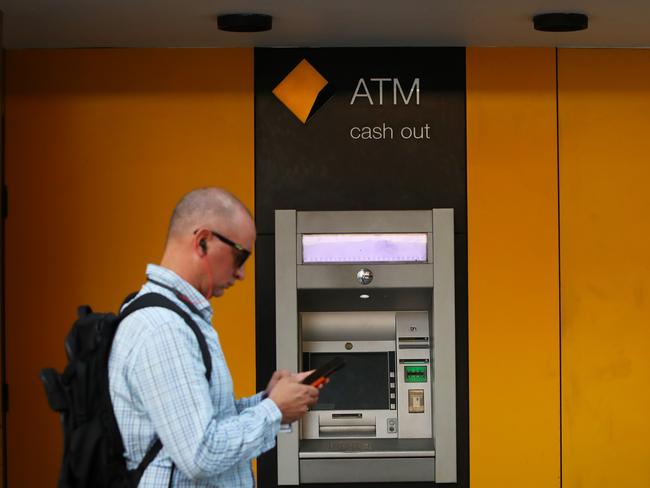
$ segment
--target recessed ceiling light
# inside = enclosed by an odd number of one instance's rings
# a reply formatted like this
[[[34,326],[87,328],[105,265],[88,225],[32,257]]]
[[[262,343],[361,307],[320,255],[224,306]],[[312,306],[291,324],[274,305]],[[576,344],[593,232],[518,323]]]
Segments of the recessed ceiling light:
[[[362,299],[369,299],[370,297],[370,295],[368,294],[361,294],[360,297]]]
[[[272,15],[250,13],[237,13],[233,14],[217,15],[217,23],[220,30],[231,32],[259,32],[271,30],[272,26]]]
[[[578,13],[546,13],[533,16],[533,22],[535,30],[550,32],[566,32],[577,31],[587,29],[588,25],[588,19],[587,15]]]

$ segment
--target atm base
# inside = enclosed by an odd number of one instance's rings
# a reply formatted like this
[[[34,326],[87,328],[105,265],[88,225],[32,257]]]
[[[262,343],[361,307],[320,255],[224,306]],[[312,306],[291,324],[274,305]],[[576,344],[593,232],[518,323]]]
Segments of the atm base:
[[[300,459],[300,483],[342,483],[377,482],[402,482],[435,481],[435,461],[433,457],[421,458],[366,458],[344,459]]]

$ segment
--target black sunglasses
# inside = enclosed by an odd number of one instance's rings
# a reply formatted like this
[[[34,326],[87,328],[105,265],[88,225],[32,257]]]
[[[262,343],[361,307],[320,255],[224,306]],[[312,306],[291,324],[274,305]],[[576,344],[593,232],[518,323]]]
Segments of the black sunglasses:
[[[215,231],[210,230],[211,234],[217,238],[222,242],[236,250],[235,257],[235,264],[237,268],[242,267],[248,258],[251,254],[251,251],[246,250],[242,245],[235,242],[222,235]],[[198,228],[194,233],[198,232]]]

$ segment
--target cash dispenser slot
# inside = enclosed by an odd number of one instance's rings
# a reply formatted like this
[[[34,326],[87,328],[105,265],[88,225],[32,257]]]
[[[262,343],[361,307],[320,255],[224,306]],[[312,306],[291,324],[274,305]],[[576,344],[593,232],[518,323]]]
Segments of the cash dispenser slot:
[[[319,416],[319,435],[321,438],[330,437],[376,437],[376,417],[371,414],[356,413],[321,413]]]

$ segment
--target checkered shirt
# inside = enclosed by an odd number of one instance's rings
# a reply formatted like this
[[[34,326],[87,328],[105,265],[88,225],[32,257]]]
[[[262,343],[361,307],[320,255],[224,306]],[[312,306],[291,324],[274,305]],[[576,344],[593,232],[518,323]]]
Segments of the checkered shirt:
[[[272,399],[262,399],[262,394],[235,400],[232,381],[216,332],[211,324],[212,310],[209,302],[194,288],[170,270],[151,264],[146,268],[148,277],[175,290],[194,305],[199,313],[195,313],[169,289],[147,281],[138,294],[156,292],[168,297],[189,313],[204,335],[212,358],[213,369],[209,384],[205,376],[205,367],[195,335],[182,318],[170,310],[154,307],[134,312],[120,324],[112,348],[109,363],[110,393],[119,428],[124,442],[128,467],[135,469],[157,436],[162,440],[163,448],[146,470],[139,484],[141,488],[168,487],[172,461],[176,466],[172,486],[179,488],[218,487],[251,487],[255,485],[250,460],[275,446],[275,438],[280,428],[281,413]]]

